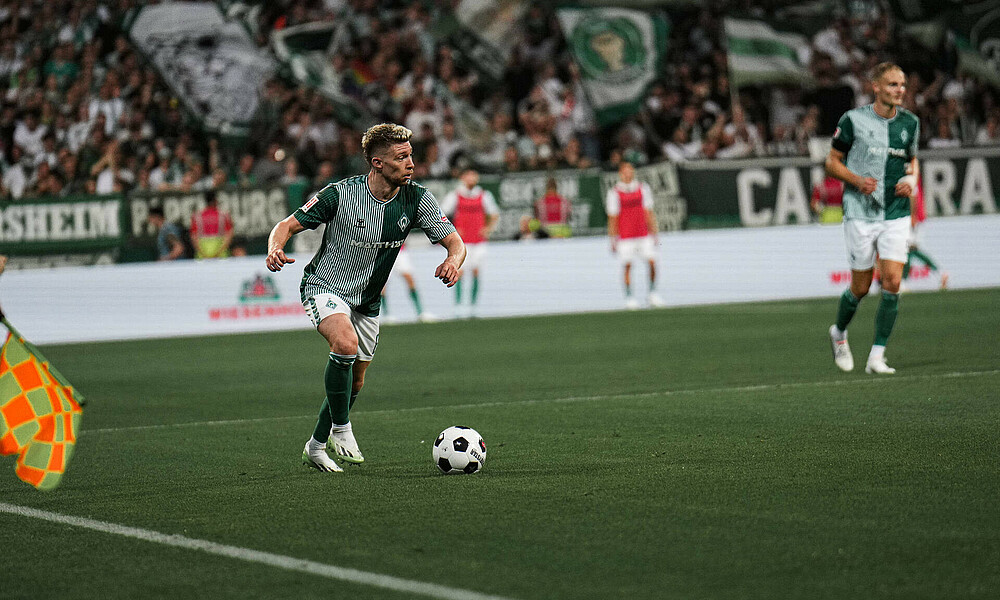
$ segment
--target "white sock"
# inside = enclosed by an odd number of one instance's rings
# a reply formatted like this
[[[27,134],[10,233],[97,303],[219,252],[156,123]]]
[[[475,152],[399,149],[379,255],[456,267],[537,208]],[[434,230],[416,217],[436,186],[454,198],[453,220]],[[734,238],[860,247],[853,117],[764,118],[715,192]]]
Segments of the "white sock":
[[[307,444],[307,445],[310,450],[321,450],[325,447],[325,443],[317,441],[313,438],[311,436]]]
[[[331,433],[337,433],[350,432],[352,429],[351,423],[349,422],[343,425],[333,424],[331,428]]]
[[[870,352],[869,357],[869,361],[876,360],[884,360],[885,346],[879,345],[873,345]]]
[[[840,330],[835,324],[832,329],[834,337],[836,341],[841,341],[845,340],[847,336],[847,332]]]

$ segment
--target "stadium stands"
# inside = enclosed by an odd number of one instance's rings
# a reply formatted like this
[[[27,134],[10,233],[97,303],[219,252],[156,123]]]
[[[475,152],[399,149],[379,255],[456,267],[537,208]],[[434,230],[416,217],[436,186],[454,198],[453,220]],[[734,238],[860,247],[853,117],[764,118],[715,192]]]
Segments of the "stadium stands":
[[[671,26],[664,72],[651,86],[636,116],[599,128],[554,12],[537,4],[524,8],[509,32],[509,57],[495,82],[459,58],[451,42],[441,43],[440,27],[460,3],[441,0],[416,4],[384,0],[328,0],[306,2],[218,3],[247,28],[260,48],[271,54],[273,32],[308,23],[334,23],[336,37],[326,50],[338,92],[374,119],[404,122],[415,132],[421,178],[451,176],[466,163],[494,172],[608,165],[626,158],[636,163],[807,154],[810,138],[831,135],[837,117],[847,108],[871,101],[865,71],[882,60],[899,61],[909,73],[908,105],[924,122],[921,144],[926,147],[1000,144],[1000,114],[994,89],[958,72],[955,49],[944,40],[939,53],[918,52],[907,36],[898,35],[901,25],[874,1],[861,13],[844,12],[811,35],[809,68],[817,87],[754,87],[730,90],[722,29],[722,7],[747,3],[714,3],[712,9],[670,9]],[[362,171],[357,142],[359,125],[323,94],[282,71],[260,84],[264,91],[248,137],[240,144],[223,143],[188,114],[175,92],[129,38],[126,20],[136,1],[48,0],[0,3],[0,147],[3,196],[10,198],[142,190],[202,190],[223,185],[259,185],[306,178],[318,182]],[[477,140],[470,139],[470,121],[482,123]]]

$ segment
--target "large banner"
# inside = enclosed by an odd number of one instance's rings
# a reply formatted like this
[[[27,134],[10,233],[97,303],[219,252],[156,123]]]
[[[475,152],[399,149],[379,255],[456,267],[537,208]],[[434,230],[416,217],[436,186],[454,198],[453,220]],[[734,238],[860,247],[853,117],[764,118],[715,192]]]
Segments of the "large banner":
[[[581,70],[584,88],[600,124],[607,124],[617,122],[637,112],[647,88],[659,74],[667,43],[668,25],[660,15],[635,10],[616,8],[599,8],[577,9],[558,9],[557,15],[570,49]]]
[[[679,169],[680,195],[686,199],[689,217],[686,227],[745,226],[764,226],[808,223],[811,219],[809,204],[812,188],[824,178],[823,166],[806,158],[796,159],[762,159],[731,161],[708,161],[684,164]],[[977,150],[971,149],[928,151],[920,153],[922,182],[929,217],[997,213],[996,190],[1000,190],[1000,149]]]
[[[15,202],[0,202],[0,254],[12,256],[11,269],[114,263],[118,260],[123,233],[126,229],[126,216],[123,212],[121,195],[21,199]]]
[[[301,205],[302,189],[276,186],[269,188],[245,189],[222,189],[217,192],[219,208],[231,215],[234,231],[234,241],[241,243],[249,253],[261,253],[266,251],[267,238],[274,225],[289,215],[291,211]],[[204,192],[150,192],[130,194],[127,201],[130,227],[126,238],[123,259],[129,261],[155,259],[155,246],[157,231],[148,221],[149,209],[154,206],[162,208],[167,221],[189,227],[193,215],[205,207]]]
[[[155,229],[147,222],[150,207],[162,206],[167,220],[188,227],[193,214],[205,206],[203,192],[134,192],[124,196],[23,199],[15,203],[0,203],[0,253],[11,256],[10,269],[136,262],[155,259]],[[813,219],[809,204],[813,187],[824,179],[824,166],[807,158],[776,158],[732,161],[703,161],[677,164],[664,162],[637,168],[637,177],[651,186],[661,231],[723,227],[751,227],[809,224]],[[493,240],[517,239],[523,217],[533,217],[535,202],[543,196],[548,178],[554,178],[559,193],[571,202],[570,223],[574,237],[606,233],[605,193],[617,181],[617,173],[594,169],[520,173],[503,176],[483,176],[481,186],[494,194],[502,213]],[[1000,148],[926,151],[920,154],[923,188],[929,217],[997,213],[1000,184]],[[236,239],[251,254],[264,252],[271,228],[302,204],[308,185],[218,190],[219,206],[233,217]],[[421,181],[440,200],[459,183],[452,180]],[[314,251],[322,233],[296,235],[296,251]]]
[[[181,100],[188,112],[200,120],[205,128],[230,136],[247,135],[247,126],[257,110],[260,91],[274,69],[273,61],[257,47],[245,29],[237,22],[226,21],[215,2],[168,2],[159,5],[142,7],[130,15],[129,35],[139,50],[152,61],[167,84]]]

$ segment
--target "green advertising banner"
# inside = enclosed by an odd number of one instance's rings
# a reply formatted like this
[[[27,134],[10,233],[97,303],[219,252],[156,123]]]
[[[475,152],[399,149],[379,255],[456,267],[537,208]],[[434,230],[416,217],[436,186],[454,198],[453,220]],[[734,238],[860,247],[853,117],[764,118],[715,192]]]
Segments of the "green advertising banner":
[[[28,267],[43,267],[113,263],[118,260],[122,236],[126,228],[126,220],[120,195],[92,196],[25,198],[16,201],[0,201],[0,254],[12,256],[11,268]]]
[[[245,189],[239,188],[221,189],[217,191],[219,208],[231,216],[234,228],[234,242],[243,245],[250,254],[265,253],[268,235],[275,224],[289,215],[291,211],[301,205],[304,186],[274,186],[276,187]],[[206,206],[204,192],[136,192],[129,194],[127,201],[129,218],[129,226],[122,254],[122,261],[155,260],[157,231],[148,221],[149,208],[156,206],[162,208],[166,220],[189,228],[192,216]]]
[[[807,158],[783,159],[774,158],[733,161],[706,161],[683,164],[679,168],[680,195],[686,200],[689,213],[686,228],[732,226],[766,226],[807,223],[812,218],[809,206],[812,188],[824,178],[824,166]],[[966,149],[927,151],[920,154],[925,199],[929,216],[988,214],[997,212],[996,190],[1000,189],[1000,148],[994,149]]]
[[[149,208],[162,207],[167,220],[188,228],[193,214],[205,206],[204,192],[134,192],[124,196],[38,198],[0,202],[0,253],[11,257],[10,269],[99,264],[156,260],[156,231],[148,221]],[[811,222],[810,201],[812,187],[824,178],[824,166],[806,158],[776,158],[733,161],[704,161],[676,164],[666,162],[637,168],[637,177],[651,186],[661,231],[673,231],[690,228],[789,225]],[[535,204],[544,194],[548,178],[554,178],[559,193],[572,203],[570,222],[573,236],[605,234],[604,196],[617,180],[617,173],[591,169],[483,176],[480,185],[494,194],[501,212],[494,240],[517,239],[523,217],[533,217]],[[998,212],[996,190],[1000,190],[1000,148],[926,151],[920,154],[923,187],[929,216],[992,214]],[[314,186],[303,185],[217,190],[219,205],[232,216],[237,240],[251,254],[264,254],[268,235],[274,225],[300,206]],[[457,180],[434,180],[422,182],[440,201],[458,185]]]

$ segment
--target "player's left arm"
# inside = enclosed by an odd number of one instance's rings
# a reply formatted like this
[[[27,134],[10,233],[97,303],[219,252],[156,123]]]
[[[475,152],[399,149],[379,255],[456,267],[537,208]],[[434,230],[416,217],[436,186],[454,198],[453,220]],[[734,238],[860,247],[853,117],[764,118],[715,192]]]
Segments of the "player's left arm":
[[[461,267],[464,262],[467,253],[465,245],[461,238],[457,232],[452,232],[438,242],[447,249],[448,255],[435,271],[435,277],[439,278],[448,287],[454,286],[461,276]]]

